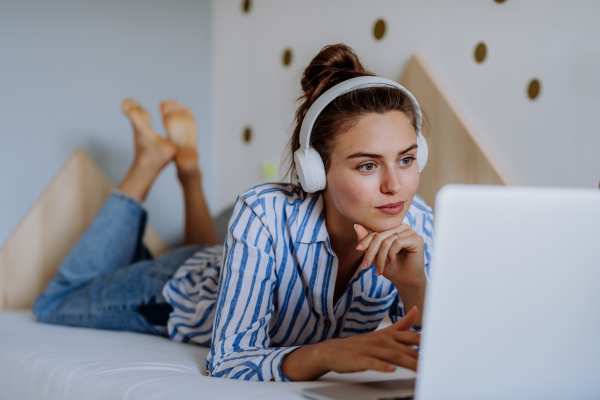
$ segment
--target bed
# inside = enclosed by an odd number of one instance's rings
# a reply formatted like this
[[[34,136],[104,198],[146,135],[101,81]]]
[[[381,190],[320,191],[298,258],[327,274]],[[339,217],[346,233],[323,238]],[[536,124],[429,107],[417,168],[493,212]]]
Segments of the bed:
[[[399,369],[391,374],[368,372],[348,374],[331,373],[314,382],[251,382],[209,377],[205,374],[205,361],[209,348],[179,343],[157,336],[128,332],[91,329],[37,323],[30,310],[0,311],[0,399],[15,400],[25,399],[98,400],[116,399],[145,400],[173,398],[180,400],[195,399],[302,399],[300,392],[301,388],[328,385],[345,381],[361,382],[415,377],[414,372],[404,369]]]

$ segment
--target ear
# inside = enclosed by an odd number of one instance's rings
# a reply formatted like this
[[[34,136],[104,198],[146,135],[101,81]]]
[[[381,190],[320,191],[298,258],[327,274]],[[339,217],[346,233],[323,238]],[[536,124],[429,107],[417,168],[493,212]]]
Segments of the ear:
[[[358,239],[359,242],[363,240],[369,233],[369,231],[361,225],[359,224],[355,224],[354,227],[354,229],[357,235]]]

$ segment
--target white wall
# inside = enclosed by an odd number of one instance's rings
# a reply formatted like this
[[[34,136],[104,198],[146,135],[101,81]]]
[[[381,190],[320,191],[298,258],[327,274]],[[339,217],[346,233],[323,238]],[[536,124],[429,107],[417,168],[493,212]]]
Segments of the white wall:
[[[242,12],[241,1],[213,1],[215,96],[215,130],[217,169],[217,202],[219,209],[234,201],[237,194],[263,181],[258,164],[267,161],[278,161],[290,134],[301,72],[324,45],[343,42],[355,49],[367,67],[383,77],[398,79],[412,53],[420,54],[512,184],[597,187],[600,177],[600,53],[596,50],[600,35],[600,2],[579,0],[575,2],[559,1],[509,0],[500,5],[491,0],[469,1],[430,0],[426,1],[387,1],[333,0],[328,1],[254,0],[249,15]],[[527,85],[532,78],[538,78],[542,84],[541,95],[533,102],[526,97]],[[378,18],[386,19],[388,30],[382,41],[376,41],[372,34],[373,25]],[[488,56],[484,63],[476,64],[473,58],[474,47],[482,40],[488,45]],[[255,139],[249,146],[241,141],[244,125],[254,127]],[[286,47],[293,49],[294,59],[290,68],[284,68],[280,60]]]
[[[196,115],[200,132],[201,163],[206,175],[205,185],[210,203],[214,207],[211,140],[211,69],[210,56],[211,34],[211,5],[209,1],[189,0],[162,1],[154,0],[103,1],[25,0],[0,3],[0,247],[76,147],[80,146],[87,150],[114,182],[118,182],[126,172],[133,154],[133,144],[130,124],[120,112],[121,99],[127,96],[135,97],[152,112],[155,128],[164,133],[158,117],[158,106],[161,99],[175,98],[189,106]],[[181,194],[172,165],[159,178],[147,201],[151,223],[170,244],[177,243],[181,236],[183,218]]]

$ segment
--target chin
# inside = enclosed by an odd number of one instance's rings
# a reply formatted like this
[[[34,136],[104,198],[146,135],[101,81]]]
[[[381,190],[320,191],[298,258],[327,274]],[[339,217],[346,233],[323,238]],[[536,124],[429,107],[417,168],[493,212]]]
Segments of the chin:
[[[371,231],[380,232],[385,231],[396,228],[402,224],[405,216],[407,212],[403,212],[399,214],[392,216],[383,215],[376,218],[365,218],[365,220],[369,222],[362,223],[358,222],[366,228]]]

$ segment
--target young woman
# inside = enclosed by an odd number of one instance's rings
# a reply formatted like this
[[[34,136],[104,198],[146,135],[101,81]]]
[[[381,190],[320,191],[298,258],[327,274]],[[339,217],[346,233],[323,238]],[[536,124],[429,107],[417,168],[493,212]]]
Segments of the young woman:
[[[394,83],[375,78],[363,68],[353,50],[342,44],[325,47],[307,67],[301,81],[304,94],[296,116],[296,126],[290,142],[291,184],[266,184],[250,189],[237,199],[224,246],[186,247],[151,261],[140,240],[146,217],[140,204],[157,172],[174,155],[182,178],[182,162],[195,154],[188,139],[177,142],[167,123],[167,131],[177,145],[149,172],[135,172],[136,162],[118,191],[108,201],[33,308],[41,321],[167,334],[174,340],[212,346],[207,361],[207,372],[213,376],[252,380],[311,380],[331,371],[346,372],[370,370],[393,371],[396,365],[417,370],[419,334],[432,242],[432,211],[416,194],[426,144],[421,135],[421,112],[410,92]],[[186,243],[210,244],[215,239],[203,199],[197,218],[187,206],[202,197],[195,171],[195,196],[186,194]],[[375,331],[387,312],[394,323],[387,328]],[[163,141],[153,135],[153,145]]]

